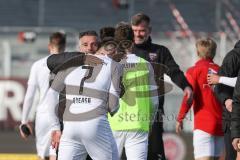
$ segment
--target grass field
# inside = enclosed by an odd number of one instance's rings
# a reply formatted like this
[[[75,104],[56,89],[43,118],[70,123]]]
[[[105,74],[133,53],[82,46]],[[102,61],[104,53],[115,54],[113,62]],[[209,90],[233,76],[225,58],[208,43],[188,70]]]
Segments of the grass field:
[[[37,156],[34,154],[21,154],[7,153],[1,153],[0,156],[0,160],[37,160]]]

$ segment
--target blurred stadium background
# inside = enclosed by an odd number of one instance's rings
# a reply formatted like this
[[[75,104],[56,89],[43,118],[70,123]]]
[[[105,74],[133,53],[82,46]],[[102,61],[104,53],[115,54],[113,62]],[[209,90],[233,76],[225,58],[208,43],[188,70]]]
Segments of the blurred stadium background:
[[[155,43],[162,44],[168,47],[177,62],[184,71],[195,62],[196,58],[195,49],[195,40],[200,37],[205,36],[211,36],[217,41],[218,47],[215,61],[220,65],[226,53],[233,47],[235,42],[239,39],[240,12],[239,10],[240,4],[239,0],[168,0],[87,0],[12,0],[0,0],[0,51],[1,55],[0,60],[0,160],[36,159],[35,155],[34,137],[26,141],[21,140],[17,132],[18,125],[21,118],[21,108],[26,88],[26,84],[31,65],[36,60],[49,54],[47,48],[49,34],[56,31],[64,31],[67,35],[67,50],[72,51],[76,50],[78,39],[78,32],[86,30],[93,29],[97,31],[104,26],[113,26],[120,21],[128,21],[132,15],[138,12],[143,12],[147,14],[151,17],[153,26],[152,37]],[[192,148],[192,124],[193,118],[191,113],[186,117],[184,128],[184,133],[179,136],[174,134],[175,130],[175,119],[181,102],[182,94],[180,89],[174,86],[173,90],[166,95],[165,107],[164,126],[166,132],[164,136],[166,154],[169,160],[189,160],[193,159]],[[34,115],[34,111],[32,111],[31,118],[33,119]],[[21,155],[23,154],[33,154],[31,155]]]

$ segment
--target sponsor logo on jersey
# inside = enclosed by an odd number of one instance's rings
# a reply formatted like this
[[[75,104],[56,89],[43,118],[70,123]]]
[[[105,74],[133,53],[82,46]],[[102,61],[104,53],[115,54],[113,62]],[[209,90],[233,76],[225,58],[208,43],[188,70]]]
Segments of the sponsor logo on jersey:
[[[73,100],[74,105],[75,104],[84,103],[89,103],[87,104],[91,103],[91,98],[87,97],[74,97]]]
[[[186,145],[183,140],[182,138],[175,134],[171,133],[165,133],[164,135],[163,133],[164,148],[168,148],[168,150],[165,150],[165,154],[167,159],[182,160],[186,158],[185,155],[186,157]],[[161,160],[161,157],[159,157],[159,160]]]
[[[151,61],[155,61],[157,58],[157,53],[149,53],[149,58]]]
[[[124,63],[122,64],[125,69],[129,69],[134,68],[136,67],[137,63]]]

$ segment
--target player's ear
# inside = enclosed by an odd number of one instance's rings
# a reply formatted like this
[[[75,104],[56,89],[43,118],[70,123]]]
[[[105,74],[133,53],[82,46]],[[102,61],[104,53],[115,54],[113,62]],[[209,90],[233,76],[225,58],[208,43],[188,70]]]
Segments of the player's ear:
[[[52,48],[51,44],[48,44],[48,50],[50,53],[51,50],[51,46]]]

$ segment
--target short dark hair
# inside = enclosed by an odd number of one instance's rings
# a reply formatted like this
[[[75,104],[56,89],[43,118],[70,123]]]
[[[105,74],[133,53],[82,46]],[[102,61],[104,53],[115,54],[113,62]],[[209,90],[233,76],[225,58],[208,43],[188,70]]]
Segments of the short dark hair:
[[[114,38],[115,28],[113,27],[102,27],[99,32],[100,34],[100,43],[99,45],[100,47],[106,44],[107,43],[115,43]]]
[[[104,38],[108,37],[112,37],[113,39],[114,35],[115,29],[114,27],[102,27],[99,32],[100,33],[100,37],[101,41],[105,39]]]
[[[117,28],[122,25],[131,25],[129,23],[124,21],[121,21],[115,25],[115,28]]]
[[[135,14],[133,17],[132,15],[131,21],[131,25],[138,25],[143,22],[147,22],[145,23],[150,24],[150,20],[151,21],[149,16],[143,13],[139,13]]]
[[[120,42],[124,40],[128,40],[133,42],[134,40],[134,33],[131,27],[132,26],[125,24],[127,25],[121,25],[116,28],[115,31],[114,37],[115,41]]]
[[[96,31],[92,30],[87,30],[89,31],[80,32],[79,35],[79,39],[83,37],[84,36],[94,36],[98,37],[98,35]]]
[[[59,32],[55,32],[51,34],[49,38],[49,43],[52,45],[56,46],[58,49],[59,50],[65,49],[66,43],[66,35],[63,33]]]

